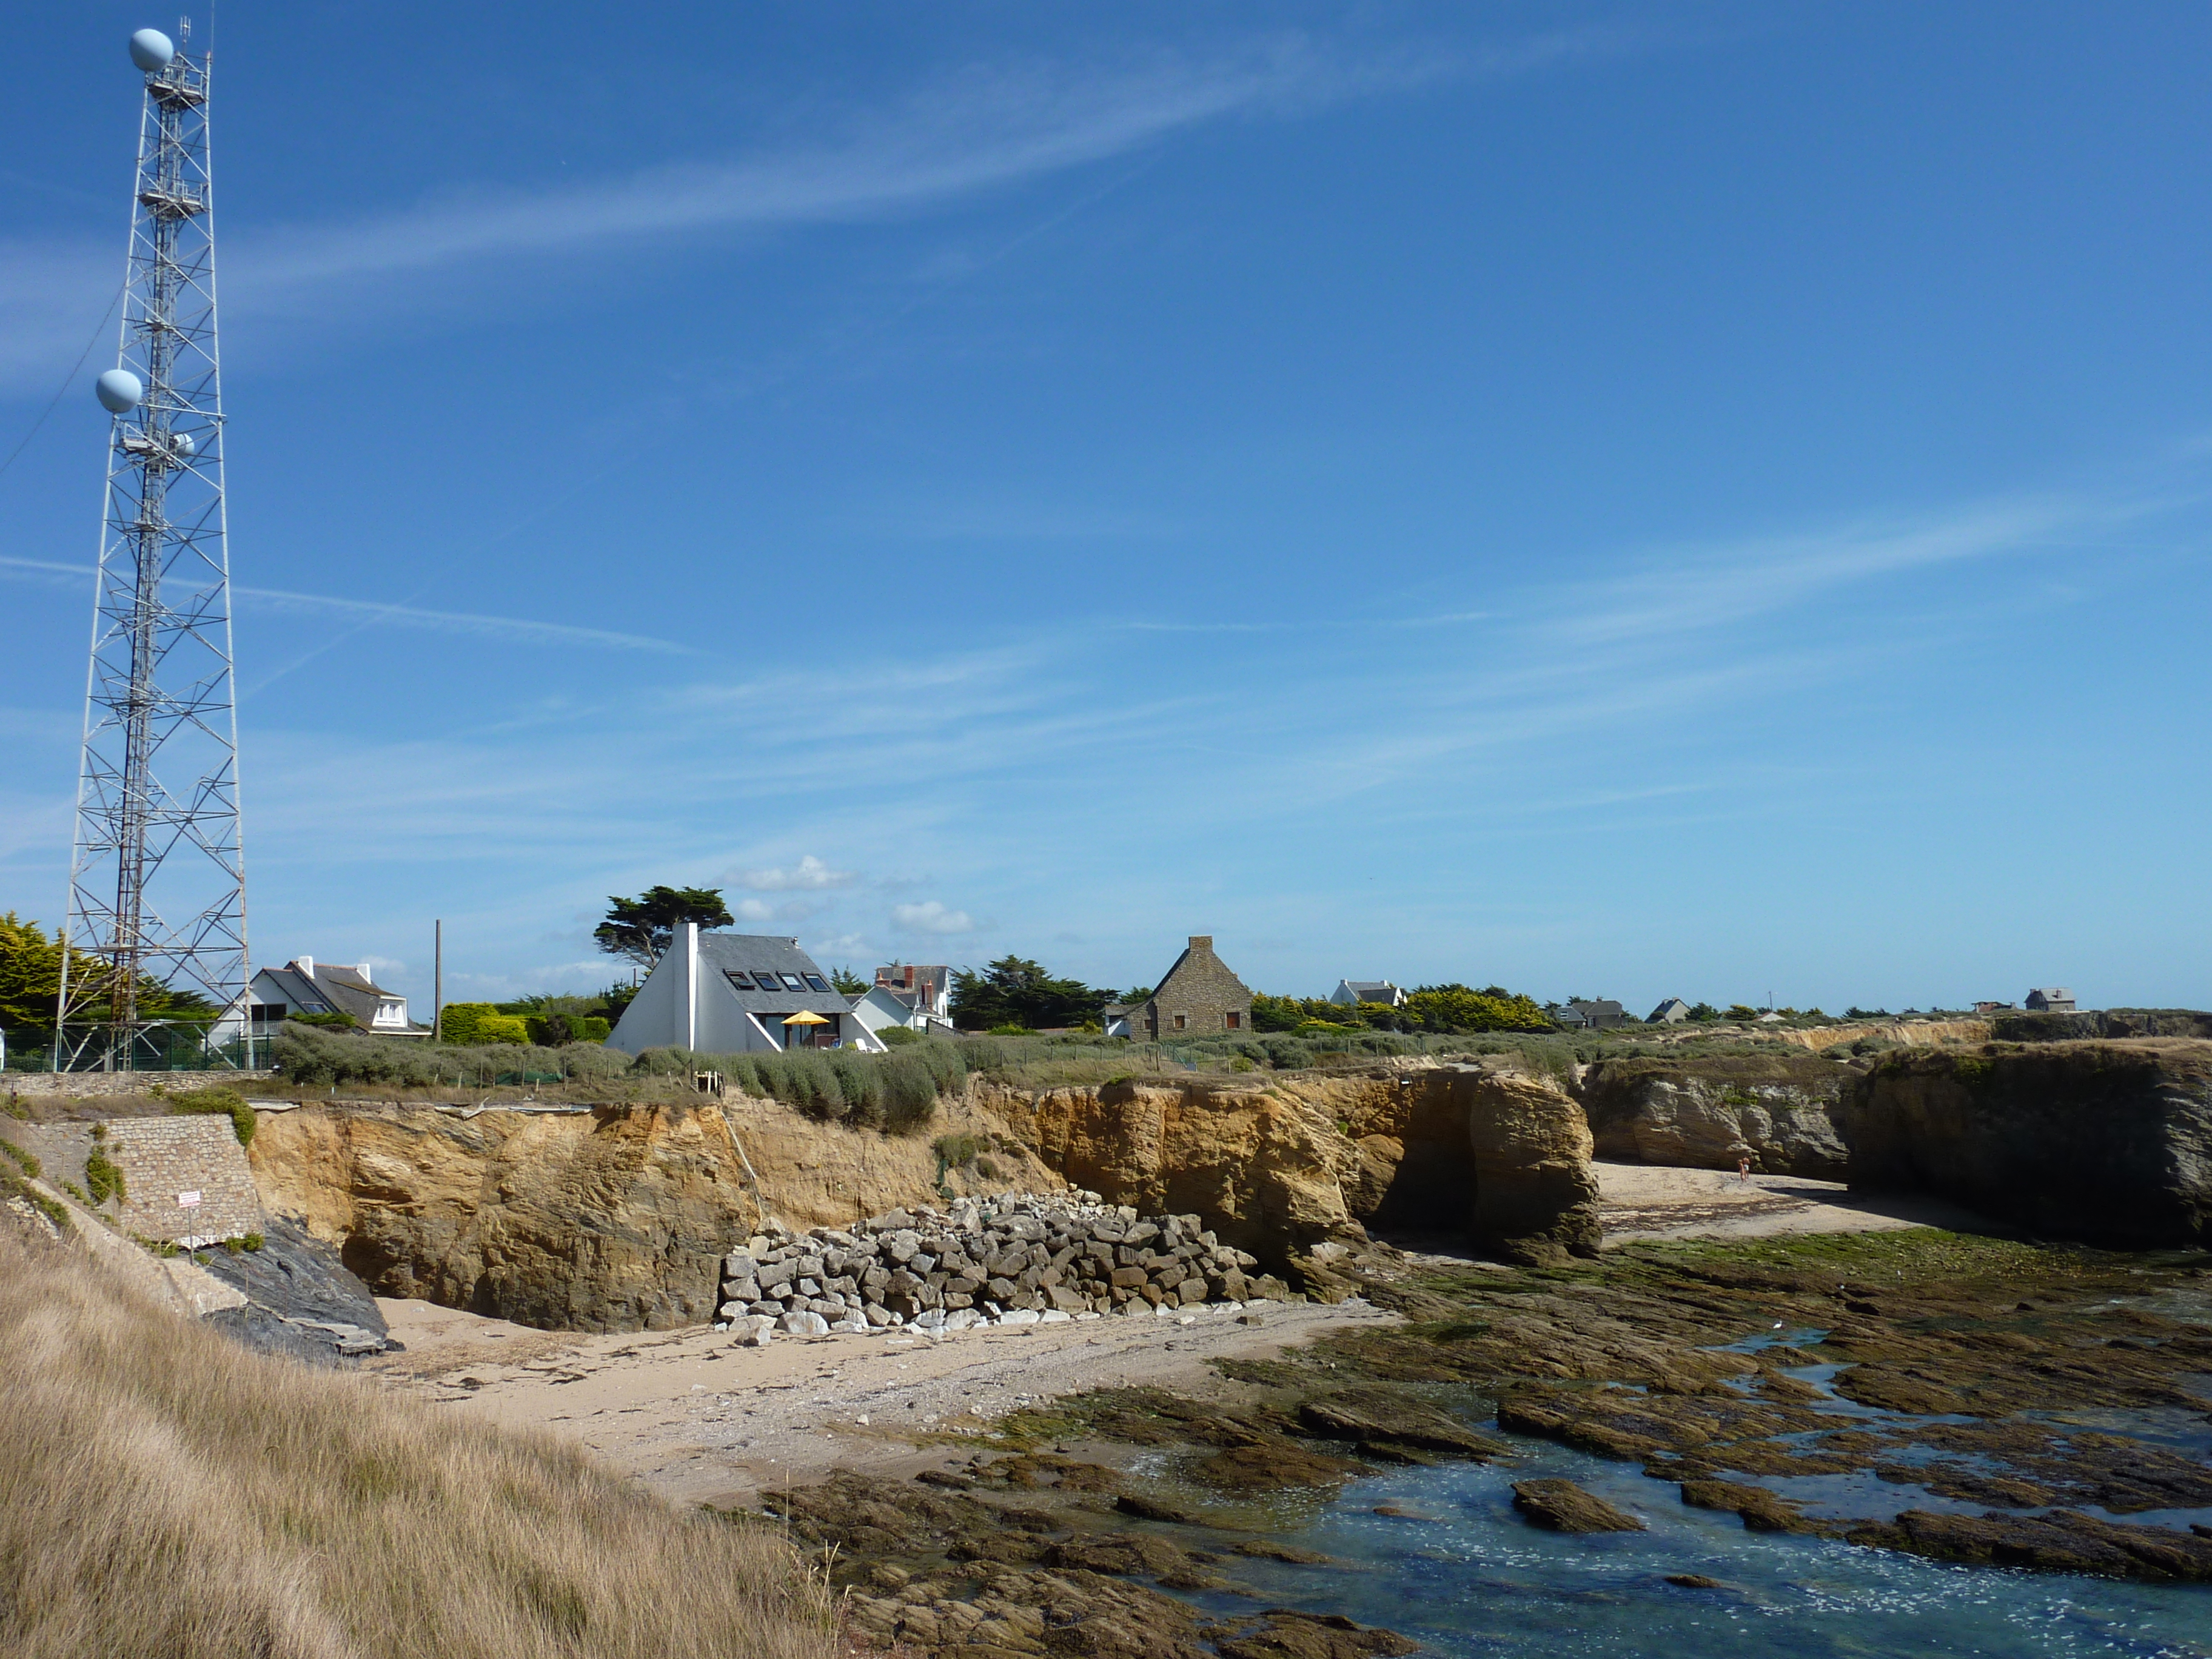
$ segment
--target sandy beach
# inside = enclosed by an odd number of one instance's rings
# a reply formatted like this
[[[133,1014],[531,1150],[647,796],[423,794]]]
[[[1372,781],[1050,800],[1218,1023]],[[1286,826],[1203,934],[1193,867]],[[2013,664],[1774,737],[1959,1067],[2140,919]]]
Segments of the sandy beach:
[[[1207,1362],[1218,1358],[1265,1358],[1328,1331],[1395,1318],[1364,1302],[1212,1306],[1165,1317],[1109,1317],[932,1338],[911,1333],[775,1339],[765,1348],[739,1346],[711,1328],[606,1334],[547,1332],[416,1301],[379,1300],[404,1352],[370,1361],[371,1371],[461,1413],[572,1437],[675,1499],[726,1505],[753,1503],[763,1490],[818,1480],[836,1467],[902,1476],[964,1459],[967,1440],[995,1419],[1032,1404],[1097,1388],[1150,1385],[1201,1392],[1218,1382]],[[1854,1231],[1971,1223],[1973,1218],[1938,1202],[1855,1197],[1838,1183],[1755,1175],[1748,1185],[1722,1171],[1596,1164],[1608,1241]]]
[[[1206,1362],[1218,1357],[1263,1358],[1325,1330],[1395,1318],[1364,1303],[1269,1304],[1184,1310],[1179,1316],[1096,1319],[1022,1328],[969,1330],[937,1340],[914,1334],[777,1338],[766,1348],[732,1347],[730,1336],[708,1328],[602,1335],[545,1332],[415,1301],[380,1300],[394,1334],[408,1350],[369,1362],[373,1372],[422,1391],[448,1409],[515,1427],[543,1427],[574,1438],[676,1499],[725,1505],[751,1503],[762,1490],[818,1479],[837,1467],[905,1475],[969,1456],[963,1441],[992,1419],[1041,1401],[1102,1387],[1146,1385],[1201,1389],[1216,1380]]]
[[[1853,1194],[1845,1184],[1791,1176],[1753,1174],[1747,1184],[1730,1171],[1595,1162],[1607,1243],[1672,1238],[1748,1238],[1795,1234],[1856,1232],[1930,1226],[1956,1229],[1987,1225],[1983,1218],[1954,1205],[1920,1195]]]

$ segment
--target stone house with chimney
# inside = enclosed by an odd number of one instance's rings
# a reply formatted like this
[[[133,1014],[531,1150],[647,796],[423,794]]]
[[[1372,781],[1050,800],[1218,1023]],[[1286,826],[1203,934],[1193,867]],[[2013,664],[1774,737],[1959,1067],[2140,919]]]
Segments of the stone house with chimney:
[[[1190,936],[1186,948],[1146,1001],[1135,1006],[1107,1008],[1108,1031],[1144,1041],[1160,1042],[1177,1037],[1244,1033],[1252,1030],[1250,989],[1215,955],[1212,936]]]

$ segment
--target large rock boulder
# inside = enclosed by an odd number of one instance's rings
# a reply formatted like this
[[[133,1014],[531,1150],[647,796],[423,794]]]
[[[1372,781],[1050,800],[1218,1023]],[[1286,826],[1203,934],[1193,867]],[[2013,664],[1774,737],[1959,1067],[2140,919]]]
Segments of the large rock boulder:
[[[1552,1084],[1473,1066],[1381,1066],[1354,1073],[1282,1075],[1270,1079],[1150,1079],[1021,1095],[1001,1091],[994,1108],[1045,1164],[1068,1182],[1146,1212],[1194,1212],[1223,1238],[1275,1268],[1310,1279],[1316,1246],[1364,1243],[1367,1226],[1460,1234],[1510,1255],[1548,1258],[1564,1251],[1594,1252],[1599,1236],[1589,1133],[1580,1105]]]
[[[2184,1246],[2212,1241],[2212,1042],[2150,1038],[2128,1042],[2076,1042],[2014,1048],[1991,1045],[1975,1054],[1921,1053],[1889,1054],[1869,1072],[1844,1108],[1844,1130],[1854,1152],[1850,1181],[1855,1189],[1927,1190],[2049,1235],[2136,1248]]]
[[[1588,1116],[1598,1158],[1617,1162],[1734,1170],[1745,1156],[1761,1171],[1838,1181],[1845,1178],[1850,1154],[1839,1127],[1844,1102],[1857,1084],[1859,1073],[1849,1064],[1804,1055],[1629,1059],[1601,1061],[1589,1067],[1573,1091]]]
[[[1594,1142],[1582,1108],[1560,1089],[1538,1079],[1505,1074],[1472,1073],[1468,1076],[1468,1131],[1474,1162],[1474,1207],[1472,1230],[1478,1242],[1514,1260],[1541,1262],[1571,1254],[1595,1256],[1601,1241],[1596,1182],[1590,1166]]]
[[[1124,1081],[1096,1087],[1055,1089],[1029,1097],[1001,1091],[998,1109],[1048,1167],[1073,1185],[1099,1193],[1109,1205],[1130,1206],[1143,1213],[1194,1213],[1223,1239],[1279,1271],[1317,1243],[1366,1238],[1346,1195],[1361,1188],[1360,1151],[1321,1103],[1270,1087],[1194,1079],[1188,1081]]]

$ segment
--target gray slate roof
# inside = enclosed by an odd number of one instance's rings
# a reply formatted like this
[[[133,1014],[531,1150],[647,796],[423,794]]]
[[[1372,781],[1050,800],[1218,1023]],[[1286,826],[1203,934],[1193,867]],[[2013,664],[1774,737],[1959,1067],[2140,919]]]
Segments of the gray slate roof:
[[[830,986],[827,975],[791,938],[703,932],[698,936],[702,971],[744,974],[749,983],[744,987],[730,981],[730,988],[743,1007],[755,1014],[784,1016],[806,1011],[832,1017],[849,1013],[853,1001]],[[771,992],[757,989],[758,975],[764,973],[775,975]],[[783,975],[797,976],[805,989],[793,993],[783,981]],[[817,992],[807,982],[811,975],[826,988]]]

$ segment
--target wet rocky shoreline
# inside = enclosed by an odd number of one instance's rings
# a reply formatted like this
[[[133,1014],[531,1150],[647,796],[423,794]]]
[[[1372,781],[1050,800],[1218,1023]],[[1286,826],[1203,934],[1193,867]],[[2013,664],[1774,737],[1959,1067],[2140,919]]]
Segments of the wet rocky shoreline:
[[[1955,1562],[2171,1583],[2212,1583],[2212,1472],[2201,1450],[2123,1431],[2137,1417],[2204,1428],[2212,1398],[2212,1256],[2196,1252],[2134,1255],[1924,1231],[1725,1243],[1637,1245],[1562,1267],[1514,1267],[1372,1251],[1351,1268],[1359,1294],[1401,1311],[1406,1323],[1339,1333],[1272,1360],[1217,1361],[1222,1384],[1198,1399],[1148,1389],[1094,1393],[1009,1416],[966,1463],[908,1482],[848,1474],[779,1498],[774,1510],[797,1538],[829,1553],[857,1640],[963,1659],[1006,1654],[1342,1656],[1415,1650],[1405,1637],[1308,1612],[1264,1608],[1239,1568],[1303,1560],[1315,1575],[1348,1570],[1291,1543],[1304,1516],[1362,1474],[1462,1460],[1510,1466],[1544,1441],[1638,1467],[1669,1500],[1737,1516],[1747,1530],[1805,1534]],[[1532,1529],[1632,1532],[1635,1519],[1563,1480],[1518,1482],[1515,1509]]]

